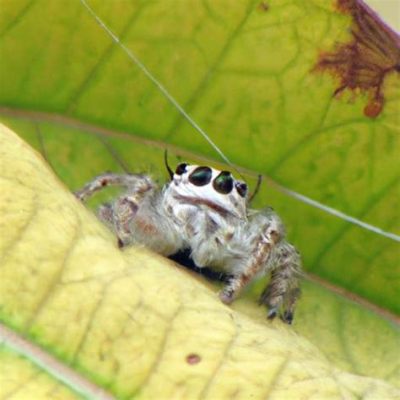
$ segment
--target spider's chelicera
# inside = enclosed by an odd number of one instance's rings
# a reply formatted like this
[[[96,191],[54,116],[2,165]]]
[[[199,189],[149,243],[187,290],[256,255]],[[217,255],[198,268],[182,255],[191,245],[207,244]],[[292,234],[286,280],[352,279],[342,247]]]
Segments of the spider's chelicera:
[[[197,267],[202,268],[206,267],[226,273],[230,278],[219,294],[223,303],[229,304],[236,298],[243,288],[257,277],[270,273],[271,278],[260,298],[260,304],[265,304],[268,308],[268,318],[273,319],[279,312],[284,322],[292,323],[295,305],[300,293],[298,282],[301,269],[300,256],[294,247],[286,241],[283,224],[277,214],[270,208],[259,210],[248,209],[248,192],[246,183],[236,180],[229,171],[222,171],[206,166],[189,165],[183,163],[178,165],[174,173],[170,170],[171,180],[161,188],[147,175],[106,173],[95,178],[76,194],[79,199],[83,201],[106,186],[117,185],[126,188],[125,192],[111,203],[101,205],[98,211],[99,217],[116,233],[120,248],[135,243],[140,243],[162,255],[169,256],[189,249],[191,258]]]

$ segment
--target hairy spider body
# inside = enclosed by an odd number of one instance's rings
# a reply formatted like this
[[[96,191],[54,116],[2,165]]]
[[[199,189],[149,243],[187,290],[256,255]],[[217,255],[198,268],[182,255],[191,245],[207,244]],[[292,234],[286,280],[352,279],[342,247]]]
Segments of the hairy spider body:
[[[144,175],[106,173],[95,178],[76,194],[79,199],[83,201],[106,186],[117,185],[125,188],[126,192],[110,204],[101,205],[98,212],[100,219],[104,222],[116,233],[120,248],[135,243],[140,243],[160,254],[168,256],[189,248],[192,259],[198,268],[207,267],[225,272],[232,277],[220,293],[220,299],[228,305],[238,296],[242,289],[257,277],[270,273],[272,278],[260,298],[260,304],[265,304],[268,308],[268,318],[273,319],[283,307],[282,319],[288,323],[292,322],[295,305],[300,293],[298,280],[301,269],[300,256],[294,247],[286,241],[283,224],[277,214],[270,208],[259,210],[250,210],[247,206],[247,187],[245,183],[238,181],[227,171],[221,171],[205,166],[180,164],[172,174],[171,180],[161,188],[149,177]]]

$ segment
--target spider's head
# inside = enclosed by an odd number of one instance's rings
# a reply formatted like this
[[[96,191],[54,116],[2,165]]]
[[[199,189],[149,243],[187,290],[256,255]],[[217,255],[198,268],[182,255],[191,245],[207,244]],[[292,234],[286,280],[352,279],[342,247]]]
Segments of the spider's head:
[[[190,165],[183,163],[178,165],[173,175],[170,187],[174,196],[178,197],[182,200],[195,204],[201,204],[236,216],[243,219],[246,215],[247,189],[246,183],[236,180],[229,171],[222,171],[206,166]]]

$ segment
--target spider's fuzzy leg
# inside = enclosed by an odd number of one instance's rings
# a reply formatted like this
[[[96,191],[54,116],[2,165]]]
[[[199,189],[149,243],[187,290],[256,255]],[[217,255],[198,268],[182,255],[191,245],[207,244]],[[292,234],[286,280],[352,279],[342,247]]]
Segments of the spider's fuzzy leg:
[[[112,205],[109,203],[105,203],[100,205],[97,211],[97,214],[100,220],[109,226],[112,226],[113,220],[113,212]]]
[[[300,297],[301,295],[301,291],[299,287],[295,287],[287,294],[284,308],[284,312],[281,318],[285,323],[291,324],[293,320],[294,316],[294,311],[297,301]]]
[[[133,236],[132,223],[137,213],[140,204],[144,197],[156,190],[156,186],[150,178],[144,175],[138,174],[123,174],[105,173],[96,177],[85,185],[81,190],[75,192],[76,197],[82,201],[86,200],[97,192],[108,186],[119,186],[125,188],[127,193],[119,197],[111,204],[106,203],[100,206],[98,210],[98,217],[116,233],[118,240],[118,246],[121,248],[132,242]]]
[[[296,303],[300,295],[299,282],[298,282],[301,271],[301,262],[299,254],[293,246],[284,241],[277,246],[275,257],[276,257],[275,266],[271,273],[271,279],[268,285],[262,293],[259,302],[261,304],[265,304],[268,308],[268,319],[272,319],[276,317],[281,307],[284,306],[284,311],[281,317],[283,321],[290,324],[292,322]]]
[[[104,223],[112,230],[118,231],[118,228],[116,228],[117,223],[114,210],[113,205],[109,203],[105,203],[100,205],[97,211],[97,214],[100,220]],[[118,242],[118,247],[121,248],[125,246],[126,245],[123,240],[122,240],[116,231],[117,235]],[[131,231],[128,231],[128,237],[130,232]]]
[[[137,191],[138,189],[144,191],[148,190],[151,183],[148,178],[143,175],[137,174],[118,174],[107,172],[96,177],[86,184],[82,189],[75,192],[75,196],[82,201],[86,201],[89,197],[93,196],[96,192],[101,190],[106,187],[111,186],[120,186],[125,188],[131,191]]]
[[[269,227],[265,233],[261,235],[257,243],[257,247],[253,257],[250,258],[249,262],[243,270],[241,274],[233,277],[230,281],[223,289],[220,294],[221,301],[226,304],[230,304],[239,294],[244,287],[253,280],[253,279],[264,267],[267,262],[276,243],[279,239],[279,235],[275,228],[276,227]]]
[[[126,196],[122,196],[115,201],[113,205],[112,220],[114,227],[114,229],[118,239],[118,247],[120,248],[124,247],[132,241],[133,233],[131,223],[135,217],[138,210],[138,205],[134,199],[127,195]]]

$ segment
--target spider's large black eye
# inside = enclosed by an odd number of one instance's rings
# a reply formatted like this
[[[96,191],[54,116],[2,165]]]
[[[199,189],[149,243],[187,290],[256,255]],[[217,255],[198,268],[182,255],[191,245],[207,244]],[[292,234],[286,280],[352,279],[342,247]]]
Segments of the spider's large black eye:
[[[193,184],[197,186],[203,186],[208,184],[211,180],[212,175],[212,171],[211,168],[205,166],[202,166],[198,167],[191,173],[189,177],[189,181]]]
[[[183,163],[179,164],[176,168],[175,172],[177,175],[181,175],[186,172],[187,163],[186,165],[186,163]]]
[[[213,182],[213,186],[216,191],[222,194],[227,194],[231,192],[233,188],[233,179],[230,172],[226,171],[222,171],[214,180]]]
[[[236,182],[235,186],[237,190],[237,191],[241,197],[245,198],[247,194],[247,190],[248,190],[246,183],[242,182]]]

